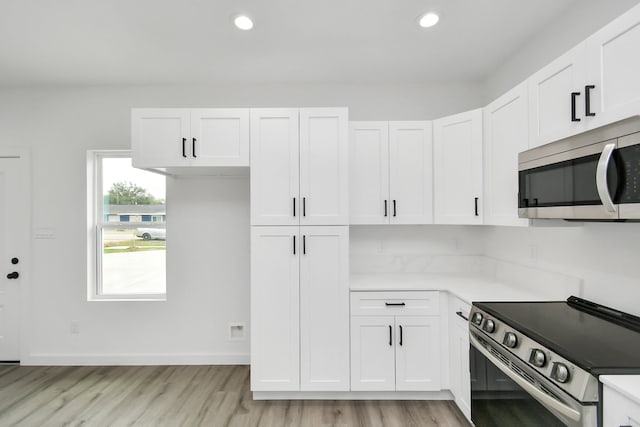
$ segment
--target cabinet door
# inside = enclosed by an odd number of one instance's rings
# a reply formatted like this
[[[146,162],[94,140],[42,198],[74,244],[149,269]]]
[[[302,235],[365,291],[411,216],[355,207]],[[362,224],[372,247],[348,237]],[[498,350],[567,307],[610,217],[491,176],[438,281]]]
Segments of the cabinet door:
[[[580,132],[585,129],[584,110],[584,83],[586,78],[585,47],[584,42],[540,70],[528,79],[529,101],[529,115],[530,149]],[[572,92],[580,93],[575,100],[575,117],[581,121],[572,121]]]
[[[475,110],[436,120],[434,124],[434,182],[435,224],[482,224],[482,109]]]
[[[299,197],[299,148],[298,109],[251,109],[251,148],[250,152],[251,164],[251,217],[252,225],[299,225],[300,208]]]
[[[440,390],[440,318],[435,316],[431,317],[421,316],[416,317],[406,316],[396,316],[396,391],[429,391]]]
[[[252,227],[251,240],[251,390],[256,391],[300,391],[299,370],[299,244],[298,227]]]
[[[459,382],[458,393],[455,397],[455,402],[467,419],[471,419],[471,388],[469,350],[470,346],[468,332],[468,324],[465,322],[457,322],[454,327],[456,330],[456,352],[459,356],[457,368],[459,372],[458,378]]]
[[[350,216],[350,224],[389,224],[389,155],[388,122],[350,122],[349,144],[350,148],[349,154],[350,164],[349,168],[350,198],[349,208]]]
[[[302,200],[302,215],[300,225],[348,225],[348,161],[348,114],[346,108],[313,108],[315,109],[300,109],[300,196]]]
[[[635,427],[640,427],[640,405],[607,385],[603,386],[603,426],[610,427],[624,426]]]
[[[484,204],[484,224],[497,225],[527,226],[530,220],[518,218],[518,153],[528,149],[528,116],[527,85],[523,83],[484,108]]]
[[[590,107],[595,116],[587,117],[588,128],[593,128],[617,121],[640,113],[640,58],[637,53],[640,45],[640,6],[636,6],[587,39],[586,43],[587,59],[587,79],[586,84],[595,86],[591,91]]]
[[[349,391],[349,270],[348,263],[349,257],[348,226],[305,226],[300,228],[302,247],[300,258],[300,293],[301,391]]]
[[[391,223],[398,224],[426,224],[433,223],[433,205],[432,201],[433,189],[433,159],[432,122],[426,121],[418,122],[389,122],[390,179],[390,209]]]
[[[189,152],[193,166],[249,166],[249,109],[191,109],[191,138],[189,142]]]
[[[395,360],[394,341],[395,337],[394,330],[394,316],[353,316],[351,320],[351,391],[395,391]]]
[[[155,168],[189,166],[190,158],[188,143],[190,139],[190,109],[133,109],[131,117],[132,137],[132,162],[134,167],[145,168]]]

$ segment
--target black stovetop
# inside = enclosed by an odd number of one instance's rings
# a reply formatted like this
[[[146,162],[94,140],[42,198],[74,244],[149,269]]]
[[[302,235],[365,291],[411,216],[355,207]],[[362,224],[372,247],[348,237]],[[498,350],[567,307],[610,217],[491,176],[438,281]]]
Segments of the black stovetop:
[[[500,320],[585,370],[595,375],[614,374],[640,374],[640,329],[638,325],[639,318],[585,301],[572,297],[568,301],[574,298],[577,304],[562,301],[556,302],[478,302],[474,305]]]

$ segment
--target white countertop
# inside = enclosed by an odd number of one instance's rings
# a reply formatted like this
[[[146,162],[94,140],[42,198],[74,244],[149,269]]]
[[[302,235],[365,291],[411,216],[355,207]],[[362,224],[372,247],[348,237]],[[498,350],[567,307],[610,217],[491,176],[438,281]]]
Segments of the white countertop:
[[[447,291],[464,301],[470,304],[475,301],[540,301],[558,299],[533,290],[529,288],[516,285],[512,283],[507,283],[489,275],[481,273],[368,273],[364,274],[351,274],[350,279],[350,291],[406,291],[429,290]]]
[[[640,375],[604,375],[599,377],[600,381],[611,388],[635,402],[636,404],[640,405]]]

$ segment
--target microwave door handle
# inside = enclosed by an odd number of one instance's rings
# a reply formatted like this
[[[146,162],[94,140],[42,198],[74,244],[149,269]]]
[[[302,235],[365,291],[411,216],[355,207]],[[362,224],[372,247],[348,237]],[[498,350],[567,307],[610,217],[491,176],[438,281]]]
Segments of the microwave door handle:
[[[612,155],[616,147],[616,143],[606,144],[599,159],[596,172],[596,181],[598,194],[606,211],[614,213],[616,212],[616,207],[613,202],[611,195],[608,188],[607,179],[608,170]]]
[[[494,356],[470,333],[469,337],[471,343],[477,350],[506,375],[533,397],[541,403],[574,421],[579,422],[581,418],[581,413],[548,395],[511,370],[509,367],[504,366],[504,363]]]

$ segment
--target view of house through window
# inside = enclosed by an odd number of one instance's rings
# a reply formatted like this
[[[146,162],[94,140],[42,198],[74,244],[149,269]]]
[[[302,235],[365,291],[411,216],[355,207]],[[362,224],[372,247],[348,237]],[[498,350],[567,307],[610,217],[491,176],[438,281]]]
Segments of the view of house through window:
[[[98,159],[99,185],[97,229],[98,259],[96,295],[105,297],[114,296],[163,296],[166,291],[166,204],[165,177],[160,175],[138,169],[132,167],[131,158],[123,156],[100,155]]]

